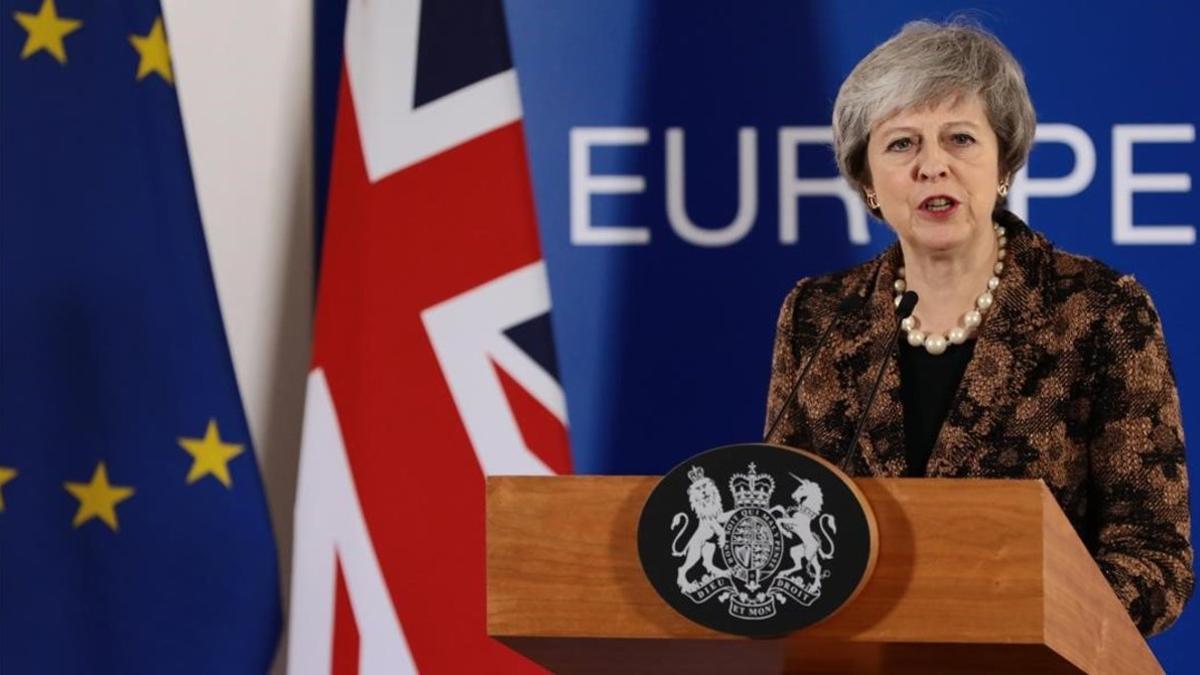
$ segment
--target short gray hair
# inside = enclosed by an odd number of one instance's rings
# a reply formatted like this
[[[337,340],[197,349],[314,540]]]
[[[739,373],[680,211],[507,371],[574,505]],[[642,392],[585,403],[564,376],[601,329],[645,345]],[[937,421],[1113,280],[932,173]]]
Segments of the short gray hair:
[[[1009,51],[996,37],[967,19],[959,18],[943,24],[923,20],[907,23],[899,33],[877,47],[860,61],[841,86],[833,109],[833,130],[834,150],[840,172],[859,193],[870,180],[866,154],[870,131],[876,124],[904,110],[938,103],[952,97],[976,94],[980,96],[990,123],[999,141],[999,169],[1002,174],[1013,174],[1025,164],[1035,133],[1036,119],[1021,67]]]

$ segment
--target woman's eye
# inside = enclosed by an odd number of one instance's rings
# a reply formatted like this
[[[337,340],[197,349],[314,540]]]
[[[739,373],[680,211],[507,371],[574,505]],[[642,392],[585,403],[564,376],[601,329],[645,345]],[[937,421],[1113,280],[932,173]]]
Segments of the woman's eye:
[[[888,144],[887,149],[889,151],[901,151],[909,149],[912,145],[911,139],[907,138],[901,138],[895,140]]]
[[[957,133],[952,135],[953,142],[958,145],[969,145],[974,143],[975,139],[970,135],[966,133]]]

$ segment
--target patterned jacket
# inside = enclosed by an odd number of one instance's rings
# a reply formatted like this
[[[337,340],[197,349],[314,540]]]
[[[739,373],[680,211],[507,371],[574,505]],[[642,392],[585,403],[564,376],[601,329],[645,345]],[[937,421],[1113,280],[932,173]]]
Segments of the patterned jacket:
[[[976,346],[926,466],[927,477],[1040,478],[1046,483],[1143,634],[1161,632],[1177,618],[1194,587],[1185,450],[1177,388],[1157,313],[1146,291],[1133,279],[1089,258],[1062,253],[1010,213],[1002,212],[998,220],[1008,232],[1008,256],[994,304],[979,331]],[[768,401],[767,421],[773,420],[797,371],[810,355],[820,333],[836,315],[838,321],[773,439],[839,461],[860,417],[879,352],[893,327],[893,282],[902,257],[895,244],[875,259],[842,273],[801,280],[785,299],[778,321]],[[894,347],[850,470],[851,475],[902,477],[907,467],[898,363]]]

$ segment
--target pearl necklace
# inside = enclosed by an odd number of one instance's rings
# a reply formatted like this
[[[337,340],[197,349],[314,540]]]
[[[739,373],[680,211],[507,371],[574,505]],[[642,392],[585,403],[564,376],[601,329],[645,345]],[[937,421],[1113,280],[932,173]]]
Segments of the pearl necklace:
[[[987,281],[987,288],[976,298],[975,307],[965,313],[960,317],[958,325],[945,334],[931,332],[926,334],[919,329],[920,323],[916,316],[912,315],[902,320],[900,326],[907,337],[908,343],[914,347],[924,346],[927,352],[932,355],[939,355],[945,352],[950,344],[961,344],[973,335],[982,322],[984,316],[994,304],[994,295],[1000,284],[999,275],[1003,272],[1007,241],[1005,227],[993,224],[998,246],[997,259],[993,267],[994,275]],[[897,269],[897,278],[894,283],[895,297],[895,305],[899,305],[902,295],[907,289],[904,266]]]

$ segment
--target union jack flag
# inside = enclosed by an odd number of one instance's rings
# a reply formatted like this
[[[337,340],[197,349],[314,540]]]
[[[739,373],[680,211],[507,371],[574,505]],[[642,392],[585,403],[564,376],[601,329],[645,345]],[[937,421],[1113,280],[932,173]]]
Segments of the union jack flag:
[[[352,1],[348,8],[331,180],[298,484],[288,666],[292,673],[365,672],[517,672],[535,669],[532,663],[485,636],[484,476],[490,474],[544,474],[570,471],[564,394],[558,382],[549,320],[550,298],[538,241],[516,81],[500,2],[480,3],[468,13],[416,0]]]

